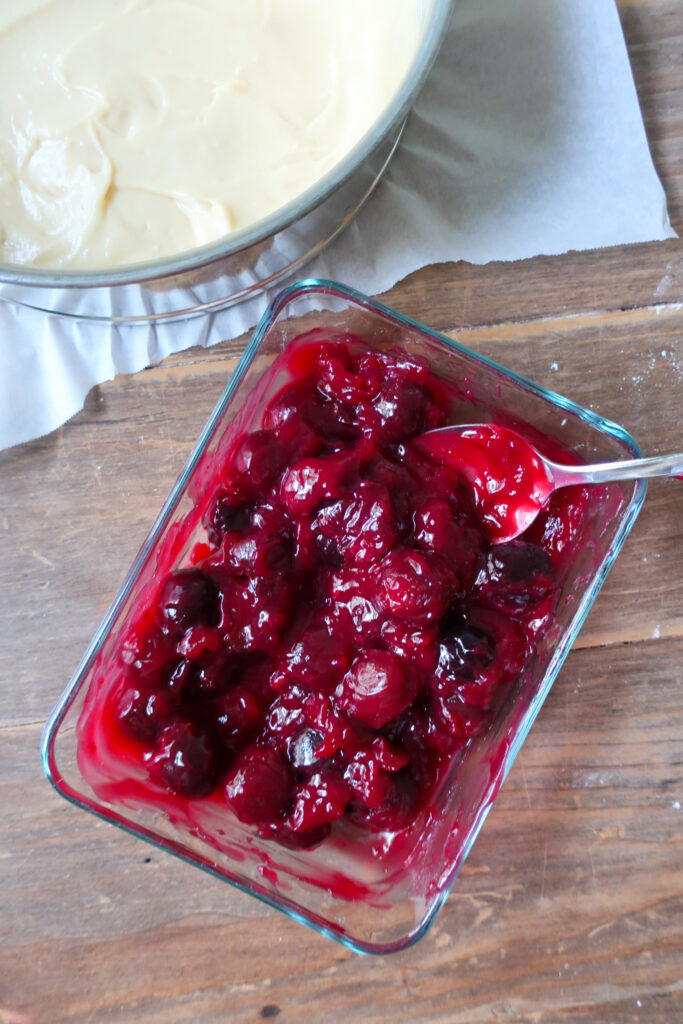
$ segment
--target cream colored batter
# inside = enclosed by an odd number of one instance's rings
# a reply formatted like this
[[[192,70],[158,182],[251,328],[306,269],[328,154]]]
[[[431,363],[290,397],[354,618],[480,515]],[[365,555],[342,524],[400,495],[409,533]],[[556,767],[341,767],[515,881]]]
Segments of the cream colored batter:
[[[348,152],[377,118],[403,80],[421,41],[430,0],[0,0],[0,262],[49,268],[103,268],[168,256],[205,243],[255,222],[287,203],[324,175]]]

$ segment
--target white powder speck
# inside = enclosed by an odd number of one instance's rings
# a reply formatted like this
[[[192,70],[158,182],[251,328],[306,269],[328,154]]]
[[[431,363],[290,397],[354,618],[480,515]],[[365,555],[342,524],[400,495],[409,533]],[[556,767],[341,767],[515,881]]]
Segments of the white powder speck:
[[[557,362],[553,362],[550,366],[550,371],[553,372],[557,372],[559,368],[559,366]]]
[[[671,804],[672,809],[676,810],[680,810],[681,809],[681,805],[680,801],[676,800],[673,800]]]
[[[658,624],[654,629],[652,634],[652,638],[657,639],[661,637],[660,627]]]

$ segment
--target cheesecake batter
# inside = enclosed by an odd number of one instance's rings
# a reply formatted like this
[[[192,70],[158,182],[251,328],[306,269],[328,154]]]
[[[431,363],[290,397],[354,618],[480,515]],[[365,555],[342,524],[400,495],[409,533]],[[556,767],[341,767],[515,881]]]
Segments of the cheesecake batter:
[[[326,174],[370,128],[400,86],[421,42],[431,0],[122,0],[0,0],[0,263],[47,268],[100,269],[165,257],[209,242],[254,223],[284,205]]]

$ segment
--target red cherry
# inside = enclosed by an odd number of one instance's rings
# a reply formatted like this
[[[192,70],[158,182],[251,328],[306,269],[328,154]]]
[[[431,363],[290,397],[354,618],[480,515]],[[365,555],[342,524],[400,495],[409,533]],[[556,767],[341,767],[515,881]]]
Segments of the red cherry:
[[[281,671],[283,680],[293,680],[308,688],[328,692],[333,690],[350,664],[351,649],[349,644],[343,637],[330,632],[324,624],[310,626],[304,631],[300,638],[286,653]]]
[[[299,785],[295,791],[293,808],[287,819],[287,824],[296,832],[305,832],[323,825],[331,824],[343,815],[350,798],[349,787],[342,777],[330,772],[314,774],[309,780]]]
[[[285,762],[278,752],[268,747],[251,746],[244,749],[226,775],[224,783],[224,793],[226,801],[241,822],[248,824],[264,824],[280,818],[291,798],[291,783]]]
[[[376,568],[378,596],[382,608],[397,618],[415,623],[426,623],[438,620],[446,611],[458,585],[453,571],[449,571],[444,563],[438,556],[403,548],[392,551]]]
[[[345,778],[353,794],[361,800],[369,809],[377,809],[385,802],[392,788],[392,781],[390,776],[382,767],[377,757],[367,750],[361,750],[356,753],[350,761],[345,772]]]
[[[475,592],[478,598],[497,610],[514,617],[524,616],[529,609],[552,594],[555,586],[555,571],[548,555],[541,547],[522,540],[516,540],[509,543],[496,545],[489,550],[477,575],[475,583]]]
[[[170,695],[159,691],[150,693],[133,686],[126,686],[116,702],[116,717],[121,727],[129,736],[140,741],[154,740],[158,734],[175,716],[177,709],[177,703]]]
[[[296,517],[312,514],[321,503],[338,498],[343,492],[343,484],[344,466],[329,458],[310,458],[301,460],[288,469],[283,477],[280,491],[282,500],[291,516]]]
[[[154,754],[149,764],[149,773],[153,780],[180,796],[187,797],[198,797],[207,795],[214,789],[217,779],[217,761],[215,752],[205,732],[198,726],[188,721],[180,719],[163,729],[158,737]]]
[[[336,551],[359,567],[372,565],[388,553],[397,540],[391,497],[387,489],[378,484],[362,480],[358,485],[352,498],[339,501],[322,509],[313,521],[312,529],[322,537],[334,542]]]
[[[175,638],[157,634],[142,635],[135,631],[122,646],[121,659],[124,666],[124,672],[139,686],[150,691],[161,685],[169,667],[177,662],[176,642]]]
[[[197,625],[213,625],[216,620],[217,589],[212,580],[198,569],[189,569],[177,571],[168,577],[162,589],[159,601],[158,621],[163,633],[173,636],[181,636],[191,627]]]
[[[414,530],[415,542],[421,549],[439,554],[450,566],[457,567],[457,575],[461,585],[465,588],[469,588],[473,582],[479,554],[484,544],[484,533],[468,515],[456,515],[451,504],[444,499],[430,499],[416,511],[414,518]]]
[[[207,712],[207,719],[212,720],[214,728],[221,741],[228,749],[238,750],[255,739],[260,729],[263,718],[263,708],[254,693],[245,686],[238,684],[214,700]]]
[[[227,480],[229,490],[238,501],[264,500],[271,486],[287,464],[288,453],[274,431],[270,430],[256,430],[243,436],[238,443],[233,454]]]
[[[374,650],[360,654],[343,680],[340,704],[346,712],[366,725],[376,728],[380,728],[396,717],[410,705],[415,698],[417,690],[414,678],[405,673],[400,659],[386,651]]]
[[[364,570],[343,567],[326,578],[324,592],[329,604],[327,616],[330,632],[338,633],[349,643],[357,648],[361,644],[371,644],[380,637],[381,622],[373,578]]]
[[[469,606],[461,619],[445,627],[441,641],[439,662],[434,677],[435,690],[442,696],[458,695],[470,704],[489,706],[498,688],[518,676],[523,667],[526,655],[524,634],[515,621],[495,610],[480,606]]]
[[[235,496],[227,493],[222,489],[215,495],[204,518],[204,522],[208,537],[212,544],[219,546],[224,535],[229,532],[237,533],[247,528],[251,520],[251,508],[242,504]]]

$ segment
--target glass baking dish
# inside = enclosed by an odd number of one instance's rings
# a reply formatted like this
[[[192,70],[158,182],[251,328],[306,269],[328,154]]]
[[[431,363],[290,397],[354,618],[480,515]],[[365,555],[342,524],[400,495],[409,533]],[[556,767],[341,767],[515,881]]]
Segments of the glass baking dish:
[[[386,835],[378,848],[377,835],[334,833],[314,849],[289,849],[260,837],[226,810],[214,827],[119,796],[114,790],[95,792],[79,768],[79,720],[98,697],[103,666],[112,668],[126,631],[162,571],[187,564],[203,537],[202,514],[212,495],[227,448],[243,431],[259,424],[259,414],[281,383],[281,373],[269,372],[276,359],[298,335],[314,327],[354,333],[374,349],[387,350],[398,345],[410,355],[428,359],[432,371],[453,385],[453,422],[498,421],[517,426],[533,437],[550,437],[581,460],[598,462],[640,456],[638,446],[622,428],[519,376],[357,292],[333,282],[307,280],[283,290],[266,312],[112,605],[45,728],[41,745],[45,773],[58,791],[70,801],[229,882],[358,952],[385,953],[403,949],[421,937],[436,917],[533,722],[645,498],[646,482],[615,483],[594,493],[580,547],[561,580],[553,619],[530,662],[507,691],[489,727],[457,755],[427,814],[418,817],[400,837]]]

